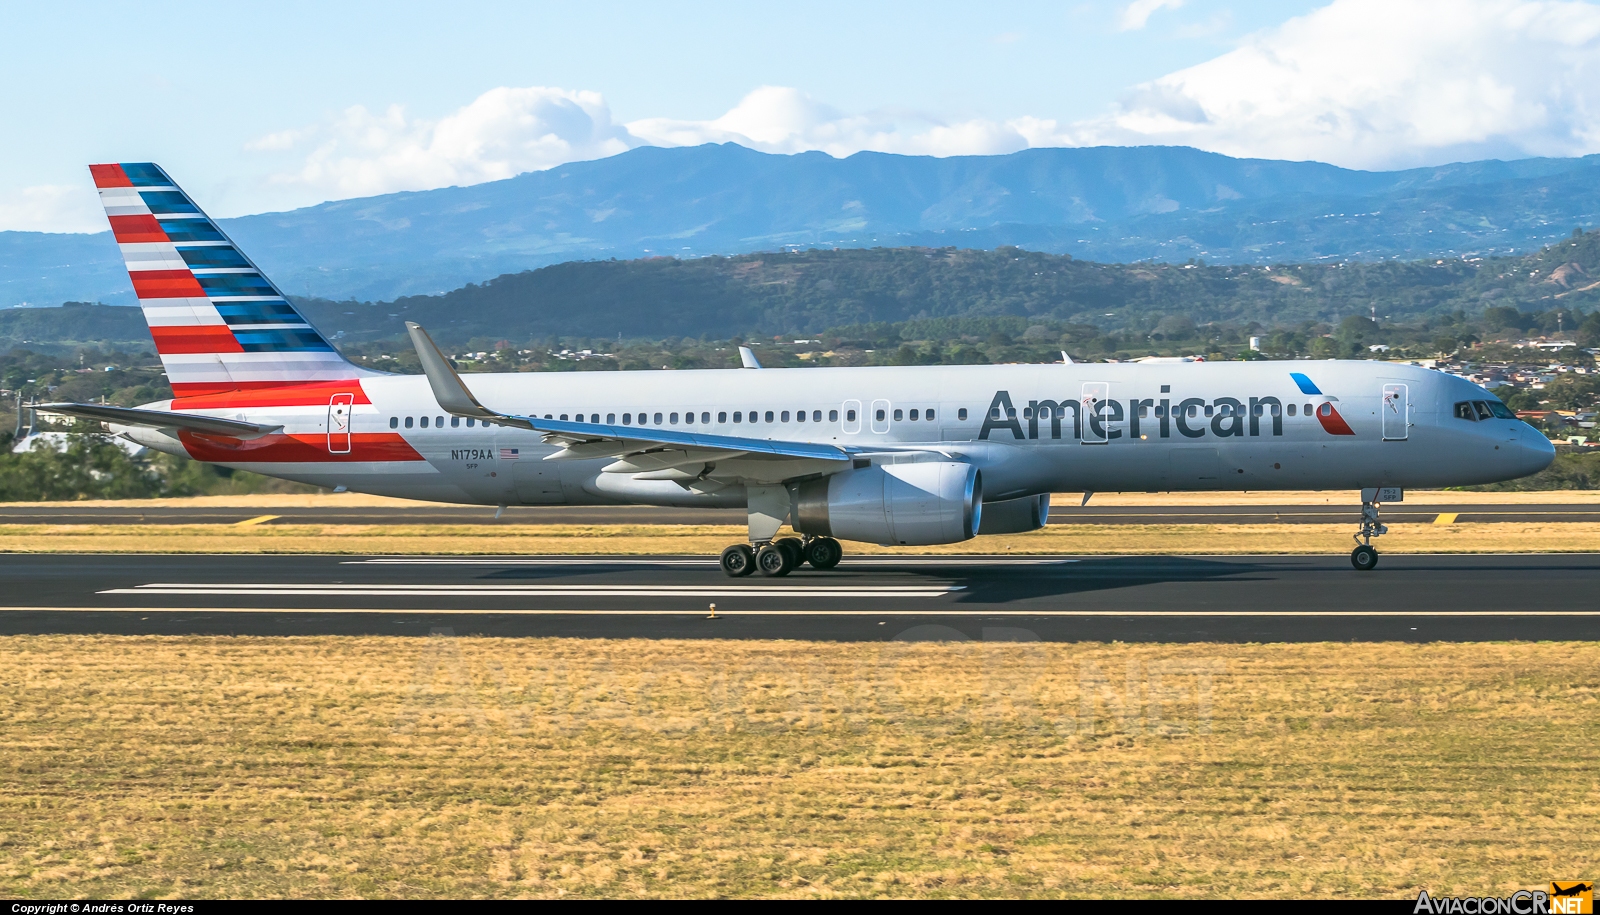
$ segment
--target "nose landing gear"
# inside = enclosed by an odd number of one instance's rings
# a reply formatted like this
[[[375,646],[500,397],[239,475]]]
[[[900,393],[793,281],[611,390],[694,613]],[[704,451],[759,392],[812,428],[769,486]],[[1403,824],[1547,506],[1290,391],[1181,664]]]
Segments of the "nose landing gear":
[[[1379,520],[1382,501],[1403,501],[1403,491],[1397,488],[1372,488],[1362,490],[1362,512],[1359,532],[1353,536],[1359,545],[1351,552],[1351,563],[1356,570],[1367,571],[1376,567],[1379,552],[1371,545],[1372,538],[1386,534],[1388,529]]]

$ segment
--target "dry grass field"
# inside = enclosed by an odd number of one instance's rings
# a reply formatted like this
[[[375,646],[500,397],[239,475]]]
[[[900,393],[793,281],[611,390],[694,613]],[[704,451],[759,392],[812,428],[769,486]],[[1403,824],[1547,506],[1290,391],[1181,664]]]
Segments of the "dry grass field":
[[[744,526],[676,525],[300,525],[276,524],[250,525],[0,525],[0,552],[294,553],[339,554],[487,554],[498,555],[580,554],[716,554],[729,544],[745,540]],[[958,544],[915,548],[914,552],[928,554],[1210,554],[1345,554],[1351,549],[1355,522],[1341,524],[1050,525],[1047,529],[1024,534],[983,536]],[[1561,552],[1600,552],[1600,523],[1510,523],[1396,524],[1376,544],[1387,553]],[[847,556],[907,552],[870,544],[848,543]]]
[[[1424,885],[1436,894],[1496,893],[1600,873],[1593,813],[1600,800],[1600,647],[1593,644],[1166,646],[892,642],[879,644],[423,638],[0,638],[0,894],[25,897],[250,896],[810,896],[1403,897]]]

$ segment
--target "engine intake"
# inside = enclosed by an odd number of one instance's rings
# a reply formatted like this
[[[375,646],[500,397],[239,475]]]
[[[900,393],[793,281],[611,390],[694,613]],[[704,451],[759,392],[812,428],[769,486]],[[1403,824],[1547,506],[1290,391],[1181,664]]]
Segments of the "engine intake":
[[[846,471],[797,486],[793,526],[801,533],[889,545],[930,545],[959,542],[972,538],[979,529],[983,511],[981,473],[973,466],[964,462],[944,461],[879,465]]]

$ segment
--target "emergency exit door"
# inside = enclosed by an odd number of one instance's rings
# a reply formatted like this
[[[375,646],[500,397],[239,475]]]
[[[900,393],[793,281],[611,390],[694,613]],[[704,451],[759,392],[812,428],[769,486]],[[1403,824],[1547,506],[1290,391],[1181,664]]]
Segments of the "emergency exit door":
[[[327,439],[328,450],[334,454],[349,454],[352,449],[350,426],[353,400],[353,393],[338,393],[331,397],[328,410]]]
[[[1388,384],[1383,387],[1381,408],[1382,420],[1382,436],[1385,441],[1407,440],[1409,425],[1409,409],[1408,386],[1404,384]]]

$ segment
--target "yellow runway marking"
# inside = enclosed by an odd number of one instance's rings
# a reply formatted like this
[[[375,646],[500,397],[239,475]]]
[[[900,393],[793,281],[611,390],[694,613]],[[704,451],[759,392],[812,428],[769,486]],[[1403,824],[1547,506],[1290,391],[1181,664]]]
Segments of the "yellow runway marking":
[[[1440,513],[1436,518],[1433,523],[1437,525],[1449,525],[1455,523],[1459,513]]]
[[[255,517],[238,522],[232,525],[238,527],[246,527],[260,525],[279,518],[282,516],[268,514]]]

